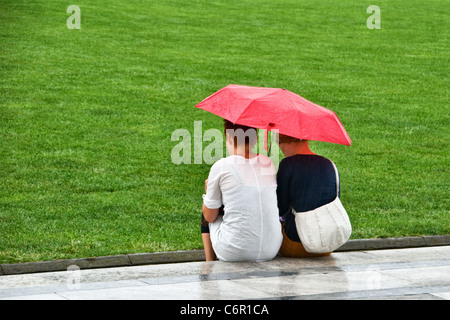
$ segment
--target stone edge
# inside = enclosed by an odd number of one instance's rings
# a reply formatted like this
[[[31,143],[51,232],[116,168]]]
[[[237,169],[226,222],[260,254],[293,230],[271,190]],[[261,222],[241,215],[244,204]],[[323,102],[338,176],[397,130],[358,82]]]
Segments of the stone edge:
[[[96,257],[38,262],[7,264],[0,264],[0,276],[5,275],[13,275],[31,273],[46,272],[65,271],[71,266],[77,266],[81,269],[87,269],[117,267],[145,265],[205,261],[204,250],[192,250],[190,251],[183,251],[131,254]],[[393,238],[369,239],[360,239],[350,240],[344,245],[334,252],[360,251],[371,250],[392,249],[405,248],[428,247],[450,245],[450,235],[440,235],[436,236],[424,236]]]

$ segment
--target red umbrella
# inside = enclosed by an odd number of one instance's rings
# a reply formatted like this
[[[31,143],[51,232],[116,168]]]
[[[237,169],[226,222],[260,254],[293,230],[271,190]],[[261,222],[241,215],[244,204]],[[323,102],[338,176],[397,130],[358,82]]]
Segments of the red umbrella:
[[[351,139],[337,116],[334,112],[311,102],[285,89],[254,87],[235,85],[227,85],[195,106],[210,112],[234,123],[267,130],[272,130],[276,129],[279,133],[301,139],[321,141],[347,145],[351,145]],[[267,140],[266,138],[265,145],[266,150]]]

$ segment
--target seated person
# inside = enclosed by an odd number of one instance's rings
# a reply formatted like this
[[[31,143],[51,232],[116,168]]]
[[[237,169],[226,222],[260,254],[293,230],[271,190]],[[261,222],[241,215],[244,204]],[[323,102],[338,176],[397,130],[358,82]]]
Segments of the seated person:
[[[210,224],[202,226],[202,234],[207,262],[214,260],[216,255],[221,261],[263,261],[273,259],[278,253],[282,240],[281,226],[278,214],[276,190],[276,172],[273,164],[268,157],[252,153],[251,150],[257,139],[256,129],[239,125],[235,125],[225,119],[226,146],[230,156],[219,160],[211,167],[208,179],[205,184],[206,193],[203,203],[203,217]],[[219,214],[220,209],[223,205],[223,215]]]
[[[293,257],[311,257],[328,255],[331,253],[310,253],[305,250],[302,244],[297,231],[294,214],[292,212],[292,208],[297,212],[303,212],[315,209],[321,206],[331,202],[336,199],[336,174],[332,162],[326,158],[315,154],[309,149],[308,141],[279,134],[279,146],[285,157],[280,163],[277,175],[277,194],[279,214],[283,223],[283,242],[279,255]]]

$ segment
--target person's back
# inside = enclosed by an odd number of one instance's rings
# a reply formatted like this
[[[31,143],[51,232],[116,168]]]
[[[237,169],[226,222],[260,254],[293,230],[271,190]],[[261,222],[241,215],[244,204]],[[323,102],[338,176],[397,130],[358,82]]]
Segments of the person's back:
[[[282,236],[278,213],[276,190],[276,173],[272,162],[268,157],[250,152],[257,141],[256,129],[250,127],[234,124],[226,120],[224,124],[226,139],[226,146],[230,156],[219,160],[212,166],[205,187],[206,194],[203,200],[203,218],[209,225],[202,224],[202,237],[207,261],[214,260],[216,256],[221,260],[230,261],[261,261],[273,259],[277,254],[282,242]],[[222,206],[224,214],[220,214]]]
[[[210,199],[218,199],[220,190],[221,201],[224,206],[224,216],[219,218],[210,225],[211,240],[216,254],[220,260],[231,261],[261,261],[273,259],[278,252],[282,239],[281,227],[278,217],[278,210],[277,205],[275,169],[270,159],[262,155],[247,159],[235,155],[217,161],[211,169],[210,177],[218,177],[218,179],[209,179],[208,190]],[[212,205],[218,206],[218,202]]]
[[[278,204],[280,216],[284,217],[286,235],[293,241],[300,242],[295,223],[295,218],[291,211],[292,207],[296,212],[304,212],[315,209],[332,201],[336,198],[336,175],[331,161],[319,155],[305,154],[298,154],[283,159],[280,164],[277,176],[278,188],[277,192],[278,196]]]
[[[310,257],[327,255],[331,253],[311,253],[307,252],[301,243],[292,209],[296,212],[306,212],[315,209],[333,201],[336,197],[336,173],[332,162],[324,157],[314,154],[309,148],[308,141],[279,134],[279,145],[285,157],[280,163],[277,175],[277,197],[280,217],[283,222],[282,230],[283,234],[283,242],[280,251],[280,255],[294,257]]]

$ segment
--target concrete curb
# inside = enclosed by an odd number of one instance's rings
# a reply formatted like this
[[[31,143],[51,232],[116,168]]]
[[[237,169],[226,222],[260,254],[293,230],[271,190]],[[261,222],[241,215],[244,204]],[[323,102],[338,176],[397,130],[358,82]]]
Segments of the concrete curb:
[[[71,266],[77,266],[81,269],[87,269],[117,267],[144,265],[204,261],[205,258],[203,250],[193,250],[189,251],[182,251],[151,253],[132,254],[97,257],[38,262],[7,264],[0,264],[0,275],[11,275],[31,273],[46,272],[65,271]],[[397,238],[369,239],[363,239],[351,240],[334,252],[375,250],[440,246],[450,245],[450,235],[441,235],[439,236],[407,237]]]
[[[371,250],[390,249],[405,248],[426,247],[439,246],[450,245],[450,235],[440,235],[436,236],[423,236],[407,237],[393,238],[371,239],[363,239],[351,240],[341,247],[334,252],[354,251]]]

